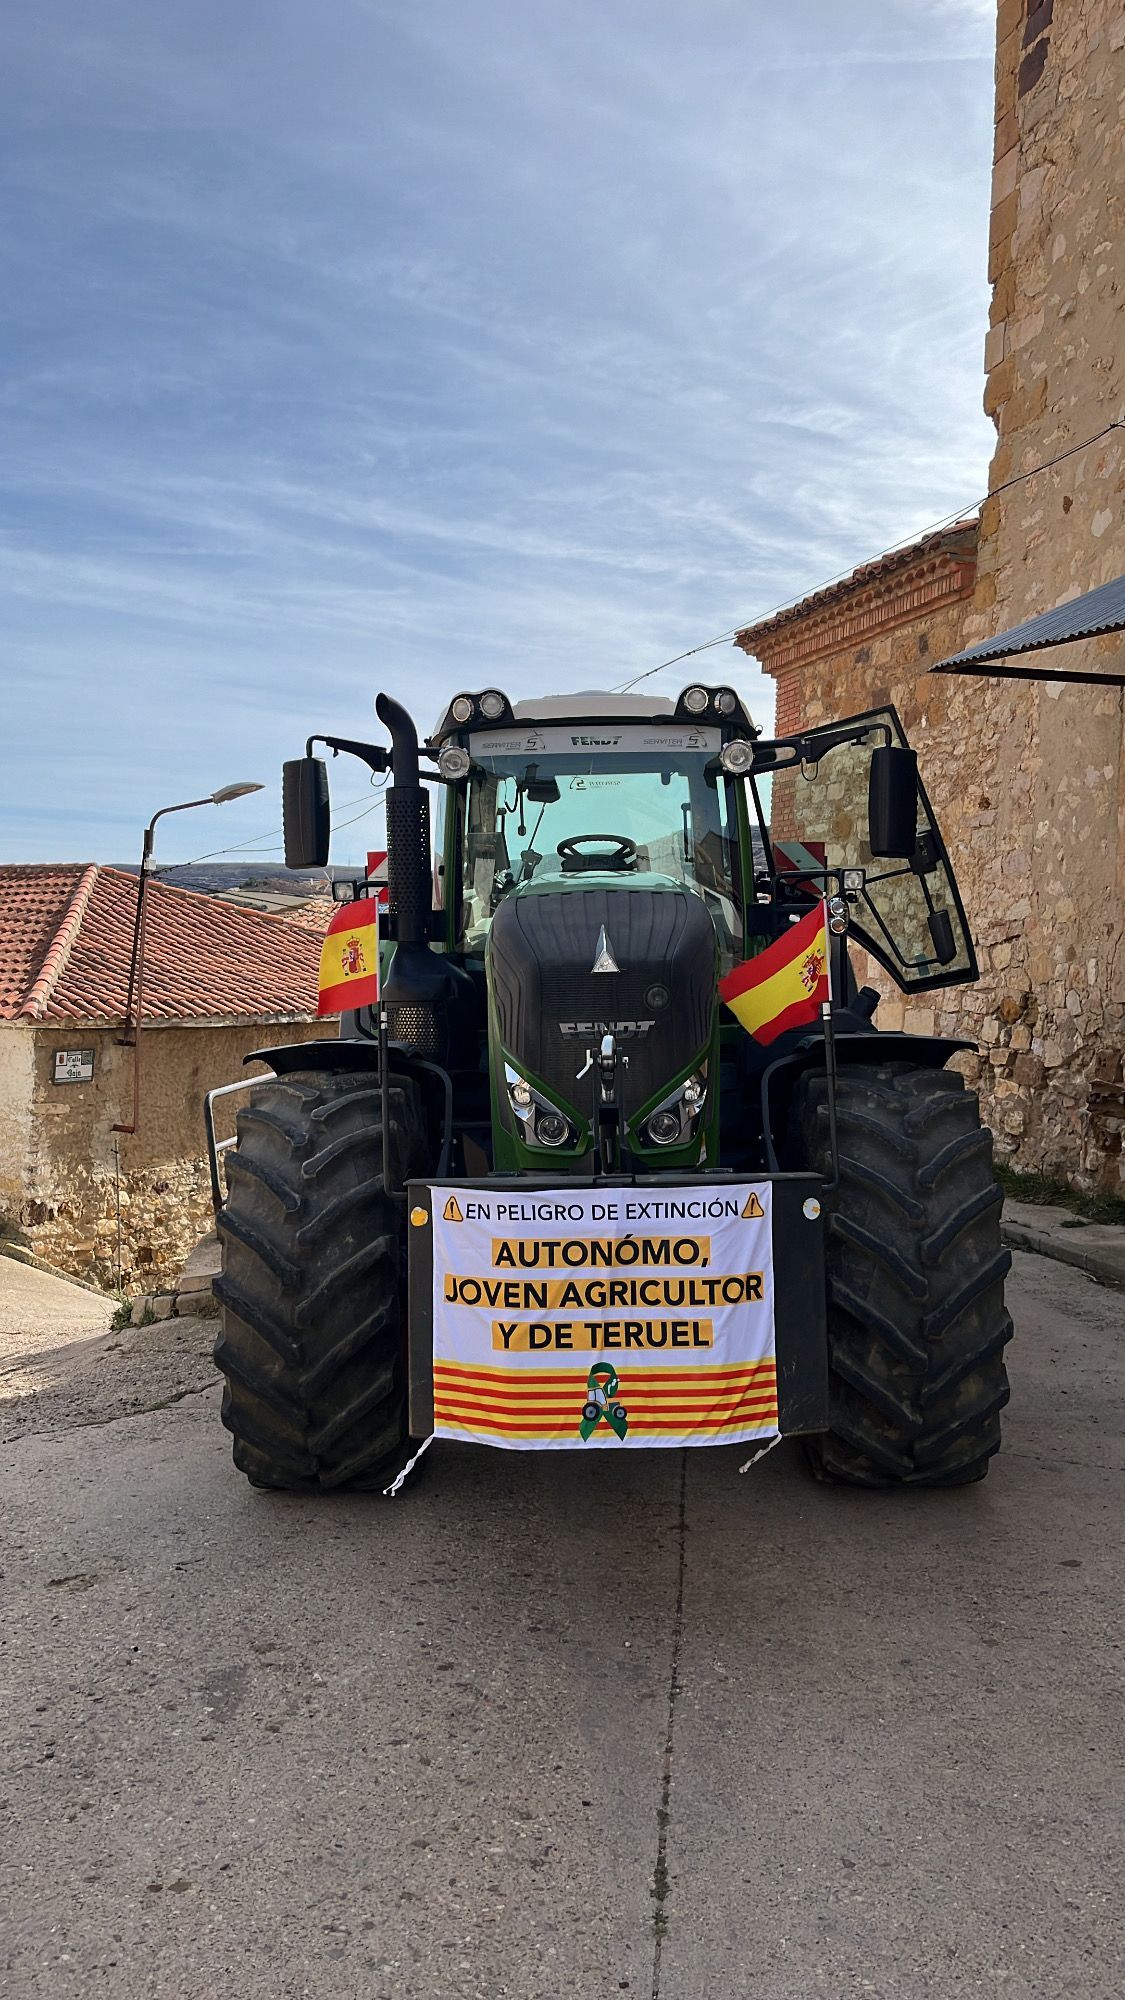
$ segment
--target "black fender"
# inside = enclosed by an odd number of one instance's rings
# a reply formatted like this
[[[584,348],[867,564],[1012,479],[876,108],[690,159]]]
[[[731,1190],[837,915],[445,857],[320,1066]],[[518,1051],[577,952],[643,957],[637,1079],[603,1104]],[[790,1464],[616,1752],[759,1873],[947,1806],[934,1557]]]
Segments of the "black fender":
[[[924,1068],[943,1069],[953,1054],[960,1052],[975,1052],[979,1046],[971,1040],[872,1030],[865,1032],[837,1032],[834,1041],[837,1066],[846,1062],[903,1061]],[[824,1044],[820,1035],[806,1038],[794,1057],[804,1068],[823,1060]]]
[[[833,1038],[837,1071],[851,1063],[904,1062],[920,1068],[943,1069],[955,1053],[977,1051],[978,1045],[970,1040],[887,1031],[841,1032]],[[765,1067],[760,1080],[762,1126],[769,1171],[780,1171],[774,1141],[774,1120],[777,1115],[783,1125],[796,1080],[807,1071],[825,1065],[825,1045],[822,1036],[806,1036],[799,1045]]]
[[[257,1061],[268,1064],[279,1077],[309,1069],[334,1074],[353,1072],[378,1075],[378,1041],[369,1037],[342,1038],[315,1040],[252,1051],[243,1058],[244,1065]],[[418,1056],[408,1045],[392,1041],[388,1045],[389,1073],[411,1077],[419,1084],[431,1133],[432,1148],[438,1159],[437,1174],[447,1170],[452,1131],[453,1089],[451,1076],[443,1066]]]
[[[257,1061],[268,1064],[279,1076],[310,1069],[336,1074],[349,1071],[376,1071],[378,1066],[378,1044],[372,1040],[324,1039],[255,1050],[243,1058],[244,1065]]]

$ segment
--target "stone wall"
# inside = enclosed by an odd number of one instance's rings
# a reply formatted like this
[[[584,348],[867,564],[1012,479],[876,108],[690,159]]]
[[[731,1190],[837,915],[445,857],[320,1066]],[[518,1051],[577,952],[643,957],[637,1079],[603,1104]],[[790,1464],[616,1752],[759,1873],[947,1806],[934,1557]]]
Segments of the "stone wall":
[[[995,150],[989,272],[993,287],[984,402],[999,431],[980,532],[977,585],[966,641],[1000,631],[1125,572],[1125,432],[1118,430],[1031,478],[1020,477],[1125,417],[1125,16],[1118,0],[1002,0],[998,18]],[[1125,1039],[1125,770],[1121,689],[979,681],[987,705],[986,732],[1002,782],[996,827],[1012,898],[998,896],[989,915],[1002,963],[983,1025],[996,1036],[989,1048],[1019,1164],[1067,1175],[1079,1185],[1119,1186],[1124,1176],[1122,1050]],[[1041,664],[1089,671],[1125,671],[1125,643],[1112,635],[1039,656]]]
[[[981,962],[981,982],[905,1006],[881,973],[870,978],[887,995],[878,1022],[964,1036],[980,1043],[980,1056],[958,1060],[979,1085],[1000,1154],[1020,1168],[1061,1175],[1081,1187],[1122,1188],[1125,1042],[1125,759],[1121,689],[976,678],[925,679],[924,665],[1125,572],[1125,431],[1117,430],[1047,471],[1034,470],[1125,416],[1125,13],[1109,0],[1002,0],[998,14],[995,161],[989,268],[993,289],[985,400],[999,437],[980,523],[972,597],[919,609],[854,645],[844,635],[847,610],[870,602],[873,576],[891,593],[907,574],[877,565],[738,640],[778,677],[780,731],[891,699],[904,718],[954,861]],[[1094,671],[1125,671],[1125,643],[1114,635],[1037,656],[1029,662]]]
[[[19,1209],[24,1198],[26,1165],[31,1129],[31,1108],[34,1067],[34,1050],[30,1034],[5,1023],[0,1025],[0,1236],[19,1227]]]
[[[1026,852],[1011,844],[1014,830],[1024,831],[1028,800],[1023,774],[1005,769],[1000,742],[987,723],[992,694],[983,680],[929,677],[930,665],[965,646],[974,602],[976,524],[866,569],[822,597],[811,618],[804,608],[739,635],[739,641],[778,681],[778,733],[887,705],[895,706],[918,753],[921,775],[951,854],[980,964],[980,982],[906,999],[887,973],[861,950],[852,953],[858,979],[881,992],[877,1026],[970,1039],[980,1044],[981,1056],[956,1059],[981,1090],[983,1115],[996,1132],[998,1155],[1015,1158],[1024,1137],[1021,1090],[1033,1080],[1028,1058],[1030,1003],[1016,953],[1019,928],[1029,913]],[[781,833],[802,831],[801,779],[774,783],[773,828]],[[944,563],[947,588],[938,594],[933,581]]]
[[[132,1050],[119,1045],[116,1029],[14,1026],[0,1041],[18,1043],[31,1054],[23,1066],[28,1103],[27,1142],[11,1219],[35,1253],[59,1268],[112,1289],[119,1282],[128,1294],[174,1281],[192,1247],[213,1224],[202,1115],[206,1090],[241,1077],[243,1056],[264,1043],[333,1037],[339,1030],[336,1021],[292,1020],[189,1026],[146,1024],[141,1039],[141,1109],[137,1135],[113,1133],[113,1123],[132,1120]],[[55,1051],[80,1048],[94,1050],[94,1077],[91,1083],[57,1084],[53,1081]],[[219,1120],[219,1137],[233,1129],[236,1099]]]

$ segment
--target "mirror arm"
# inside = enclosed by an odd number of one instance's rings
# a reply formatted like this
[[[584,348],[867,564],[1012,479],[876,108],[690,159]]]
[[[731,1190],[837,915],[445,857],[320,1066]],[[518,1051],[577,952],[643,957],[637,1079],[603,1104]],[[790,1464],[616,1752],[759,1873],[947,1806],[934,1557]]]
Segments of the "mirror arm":
[[[849,744],[864,744],[873,736],[880,736],[887,744],[892,741],[892,733],[888,724],[870,723],[857,730],[815,732],[755,745],[755,762],[749,775],[793,768],[806,762],[817,762],[838,746]]]
[[[313,753],[312,745],[320,743],[331,749],[334,756],[342,752],[353,754],[368,765],[373,772],[384,773],[393,766],[390,753],[381,746],[325,735],[317,735],[307,738],[305,757],[311,757]]]

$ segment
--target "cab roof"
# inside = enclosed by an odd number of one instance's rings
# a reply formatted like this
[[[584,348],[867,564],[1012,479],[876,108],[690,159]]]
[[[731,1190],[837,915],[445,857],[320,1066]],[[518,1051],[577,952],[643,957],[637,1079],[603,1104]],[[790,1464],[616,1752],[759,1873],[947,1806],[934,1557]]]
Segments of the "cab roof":
[[[671,719],[675,713],[675,704],[665,697],[622,694],[586,690],[572,693],[529,698],[515,702],[511,713],[517,721],[581,720],[610,718],[620,721],[634,716],[639,719]]]

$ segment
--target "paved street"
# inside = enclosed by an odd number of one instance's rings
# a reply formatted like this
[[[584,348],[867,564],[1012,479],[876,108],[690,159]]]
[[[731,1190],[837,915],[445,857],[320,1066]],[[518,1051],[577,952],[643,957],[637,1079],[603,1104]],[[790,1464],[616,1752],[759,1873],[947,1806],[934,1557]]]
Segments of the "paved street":
[[[582,1460],[434,1448],[415,1488],[393,1503],[358,1497],[318,1503],[253,1493],[232,1470],[200,1321],[42,1342],[2,1364],[3,1641],[0,1989],[14,2000],[87,1998],[313,2000],[600,2000],[622,1993],[662,2000],[887,2000],[989,1994],[1110,2000],[1125,1990],[1122,1673],[1125,1297],[1070,1269],[1018,1252],[1007,1447],[983,1487],[903,1498],[816,1487],[788,1445],[740,1480],[738,1450]]]

